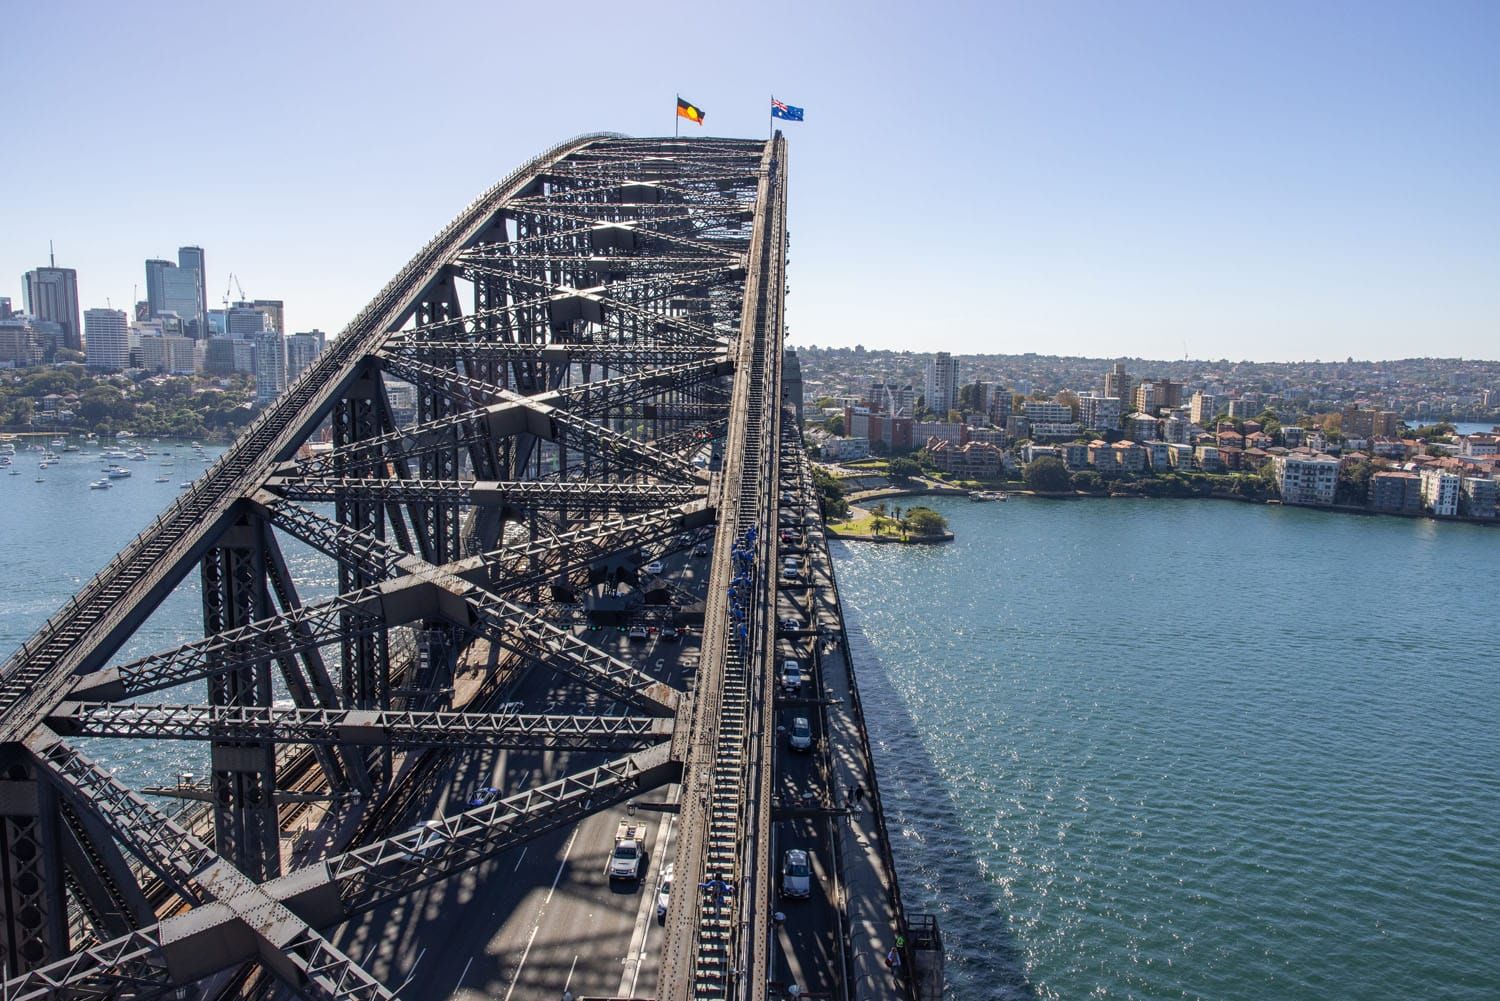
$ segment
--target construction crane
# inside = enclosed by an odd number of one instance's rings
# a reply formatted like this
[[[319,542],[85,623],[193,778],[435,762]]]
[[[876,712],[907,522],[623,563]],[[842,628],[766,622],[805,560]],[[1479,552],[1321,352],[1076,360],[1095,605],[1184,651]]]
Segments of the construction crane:
[[[248,300],[242,286],[234,273],[230,273],[223,300],[225,310],[227,311],[230,305],[231,292],[237,290],[239,294],[239,301],[244,302]]]

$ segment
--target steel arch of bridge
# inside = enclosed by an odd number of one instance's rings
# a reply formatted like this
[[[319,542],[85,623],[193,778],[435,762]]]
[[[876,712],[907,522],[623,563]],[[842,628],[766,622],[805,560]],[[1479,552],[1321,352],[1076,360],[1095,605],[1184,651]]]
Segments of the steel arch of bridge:
[[[183,494],[0,667],[0,943],[7,999],[155,997],[251,960],[305,997],[392,997],[319,931],[582,816],[672,781],[704,788],[704,804],[739,796],[734,822],[747,907],[764,900],[764,818],[744,803],[764,775],[707,788],[760,737],[753,719],[737,731],[723,723],[736,699],[761,712],[751,676],[771,634],[762,620],[741,636],[728,627],[729,554],[750,524],[764,524],[777,440],[785,246],[785,154],[783,141],[636,139],[597,133],[557,145],[492,187],[427,244],[276,402]],[[394,777],[390,748],[442,745],[583,748],[618,756],[445,820],[437,848],[413,832],[376,838],[284,872],[280,807],[293,766],[329,793],[359,793],[377,810]],[[535,604],[548,585],[585,586],[600,560],[659,552],[684,530],[718,523],[698,693],[691,698],[589,643]],[[192,739],[210,744],[209,822],[197,827],[169,816],[82,754],[76,736]],[[500,651],[490,682],[497,699],[522,666],[559,672],[626,706],[627,715],[557,717],[516,704],[455,714],[449,704],[454,659],[478,640]],[[679,898],[672,925],[676,996],[727,997],[748,989],[732,979],[764,946]],[[117,658],[137,629],[195,569],[202,592],[204,638],[124,662]],[[294,538],[337,565],[337,594],[305,603],[282,550]],[[678,873],[701,872],[723,830],[685,804]],[[693,459],[715,442],[726,457],[716,476]],[[415,415],[403,422],[390,398],[396,385],[415,399]],[[173,689],[173,704],[134,704],[137,694]],[[294,707],[273,707],[273,677],[285,685]]]

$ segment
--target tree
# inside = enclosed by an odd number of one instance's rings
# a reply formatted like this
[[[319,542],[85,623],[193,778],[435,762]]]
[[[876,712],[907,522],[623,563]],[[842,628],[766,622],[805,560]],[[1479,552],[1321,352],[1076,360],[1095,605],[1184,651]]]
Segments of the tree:
[[[921,472],[920,464],[915,460],[907,456],[900,456],[890,460],[888,467],[889,474],[892,478],[905,480],[917,477]]]
[[[845,429],[844,419],[841,414],[829,417],[824,423],[824,428],[828,433],[837,437],[844,437]]]
[[[927,507],[918,506],[907,509],[902,528],[914,535],[923,536],[941,535],[947,531],[947,523],[945,518],[937,512]]]
[[[1025,466],[1023,477],[1027,487],[1038,492],[1056,493],[1068,491],[1070,484],[1070,476],[1064,463],[1055,456],[1039,456]]]
[[[844,495],[844,488],[837,479],[819,467],[814,467],[813,474],[815,488],[819,494],[820,506],[823,517],[828,521],[843,521],[849,517],[849,507]]]
[[[1084,492],[1096,494],[1105,492],[1105,482],[1101,474],[1093,470],[1081,470],[1072,474],[1070,484],[1073,489]]]

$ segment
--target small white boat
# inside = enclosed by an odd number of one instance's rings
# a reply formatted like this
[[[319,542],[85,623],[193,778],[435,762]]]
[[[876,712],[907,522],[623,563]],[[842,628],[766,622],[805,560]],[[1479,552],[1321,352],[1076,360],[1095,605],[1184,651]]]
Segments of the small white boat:
[[[106,476],[111,479],[129,478],[132,474],[130,469],[120,466],[113,466],[106,471]]]
[[[180,489],[185,489],[191,487],[191,482],[183,482],[179,484]]]
[[[33,482],[40,483],[45,482],[45,478],[41,476],[37,476]]]
[[[167,476],[163,475],[155,478],[155,482],[160,483],[169,482],[170,478]]]
[[[89,488],[92,490],[106,490],[112,488],[112,484],[106,479],[100,480],[89,482]]]

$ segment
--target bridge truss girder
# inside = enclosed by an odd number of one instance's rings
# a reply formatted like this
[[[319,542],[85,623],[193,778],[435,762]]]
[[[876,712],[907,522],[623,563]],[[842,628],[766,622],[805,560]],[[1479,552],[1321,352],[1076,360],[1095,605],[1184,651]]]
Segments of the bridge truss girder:
[[[406,891],[679,774],[679,692],[551,621],[534,600],[546,585],[585,586],[596,563],[665,551],[680,532],[713,523],[718,508],[700,452],[725,438],[743,351],[745,294],[761,265],[749,257],[766,175],[766,143],[735,140],[639,140],[594,135],[557,146],[495,185],[414,257],[310,367],[205,474],[0,667],[0,817],[0,851],[39,846],[20,897],[6,899],[7,997],[143,997],[252,958],[306,996],[381,997],[386,992],[314,930],[323,925],[299,909],[335,886],[341,913]],[[456,818],[445,849],[412,864],[398,834],[280,877],[285,831],[280,805],[309,794],[284,788],[282,744],[305,744],[315,792],[357,792],[378,805],[394,776],[394,747],[428,747],[442,745],[639,751],[625,759],[509,797],[483,818]],[[79,755],[70,740],[84,734],[198,738],[211,744],[213,843],[189,834]],[[451,710],[442,672],[480,641],[502,652],[485,679],[503,693],[517,664],[539,665],[634,708],[641,716],[603,717]],[[204,638],[121,663],[125,642],[194,570],[201,588]],[[332,563],[337,593],[304,603],[281,547],[283,539],[300,539]],[[168,706],[99,705],[188,684],[204,685],[202,698]],[[185,913],[153,925],[142,878],[170,887]],[[271,706],[273,677],[285,683],[293,708]],[[73,904],[86,918],[80,929],[59,923]],[[443,747],[421,752],[439,767]]]

